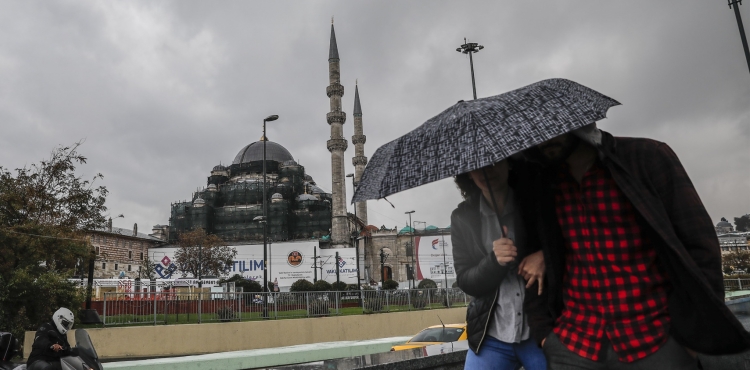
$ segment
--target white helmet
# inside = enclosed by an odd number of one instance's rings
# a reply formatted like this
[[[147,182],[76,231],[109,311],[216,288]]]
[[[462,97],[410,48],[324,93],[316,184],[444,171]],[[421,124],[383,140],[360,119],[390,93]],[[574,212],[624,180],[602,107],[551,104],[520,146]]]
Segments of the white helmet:
[[[53,314],[53,321],[56,326],[58,331],[62,334],[66,334],[66,332],[72,328],[74,321],[74,316],[72,312],[67,308],[61,307]]]

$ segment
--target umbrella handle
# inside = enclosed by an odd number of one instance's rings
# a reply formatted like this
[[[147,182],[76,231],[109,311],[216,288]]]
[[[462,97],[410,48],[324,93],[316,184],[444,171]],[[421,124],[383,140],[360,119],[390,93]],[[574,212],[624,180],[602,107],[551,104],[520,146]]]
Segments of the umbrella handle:
[[[501,217],[498,210],[496,199],[491,187],[487,173],[485,168],[483,166],[482,171],[486,184],[489,189],[490,196],[495,213],[497,221],[500,227],[501,233],[503,238],[508,238],[506,233],[500,218]]]

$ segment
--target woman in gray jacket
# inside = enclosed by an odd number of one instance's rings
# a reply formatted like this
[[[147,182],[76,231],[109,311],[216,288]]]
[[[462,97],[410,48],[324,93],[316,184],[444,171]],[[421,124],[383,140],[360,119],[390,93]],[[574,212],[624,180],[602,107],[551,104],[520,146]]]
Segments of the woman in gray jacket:
[[[526,316],[523,312],[523,303],[527,287],[531,295],[541,293],[544,270],[544,260],[537,244],[532,242],[524,227],[531,224],[532,217],[525,217],[528,209],[524,189],[514,189],[509,183],[510,167],[507,159],[493,165],[457,176],[455,180],[465,200],[457,208],[452,215],[451,229],[454,258],[459,288],[474,297],[467,310],[467,329],[470,348],[465,365],[465,369],[489,369],[514,370],[523,365],[526,370],[546,370],[546,361],[541,350],[531,338]]]

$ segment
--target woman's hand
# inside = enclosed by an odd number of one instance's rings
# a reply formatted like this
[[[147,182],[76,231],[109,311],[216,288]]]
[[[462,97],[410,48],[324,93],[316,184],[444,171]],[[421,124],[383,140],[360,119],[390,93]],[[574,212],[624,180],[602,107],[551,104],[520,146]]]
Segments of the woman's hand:
[[[517,255],[517,249],[512,239],[506,238],[501,238],[493,241],[493,251],[499,265],[504,266],[509,263],[515,260],[515,258]],[[503,226],[506,236],[507,234],[507,227]]]
[[[526,289],[533,285],[533,283],[538,281],[539,285],[538,294],[541,295],[543,290],[543,281],[545,270],[545,265],[542,251],[538,251],[524,258],[518,266],[518,274],[522,276],[527,282]]]

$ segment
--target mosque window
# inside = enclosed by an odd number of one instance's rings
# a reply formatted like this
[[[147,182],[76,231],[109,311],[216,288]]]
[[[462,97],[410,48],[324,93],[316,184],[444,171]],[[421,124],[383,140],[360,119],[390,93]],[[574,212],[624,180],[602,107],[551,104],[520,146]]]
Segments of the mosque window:
[[[103,262],[102,265],[102,269],[105,270],[106,270],[106,262]]]
[[[128,252],[128,258],[132,260],[133,256],[133,254],[132,250]]]
[[[115,263],[114,268],[115,271],[118,270],[118,265],[119,264]]]

